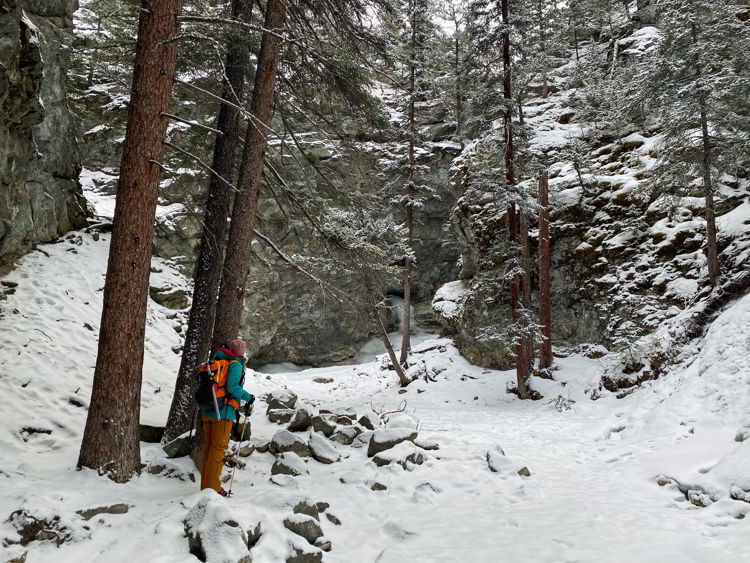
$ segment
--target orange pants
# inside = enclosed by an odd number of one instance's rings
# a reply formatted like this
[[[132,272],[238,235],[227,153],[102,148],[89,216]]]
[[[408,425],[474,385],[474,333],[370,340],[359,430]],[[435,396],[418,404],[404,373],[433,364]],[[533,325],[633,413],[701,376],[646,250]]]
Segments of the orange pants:
[[[227,421],[210,418],[202,418],[204,431],[203,436],[204,446],[201,469],[201,489],[212,488],[218,493],[221,487],[221,474],[224,464],[224,453],[228,445],[232,425],[232,421]]]

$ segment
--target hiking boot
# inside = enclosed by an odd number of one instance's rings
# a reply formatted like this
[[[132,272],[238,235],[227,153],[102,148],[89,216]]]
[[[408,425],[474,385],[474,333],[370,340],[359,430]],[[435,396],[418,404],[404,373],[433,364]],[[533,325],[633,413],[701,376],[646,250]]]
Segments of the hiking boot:
[[[228,497],[229,495],[229,494],[222,486],[218,492],[219,496],[220,495],[223,497]]]

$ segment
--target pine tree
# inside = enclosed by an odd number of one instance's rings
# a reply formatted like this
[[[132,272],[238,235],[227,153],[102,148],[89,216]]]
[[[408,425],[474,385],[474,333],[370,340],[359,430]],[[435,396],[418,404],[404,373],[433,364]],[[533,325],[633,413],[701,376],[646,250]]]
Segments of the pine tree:
[[[268,0],[264,28],[272,32],[264,32],[256,69],[255,81],[250,110],[251,117],[247,130],[233,209],[226,255],[214,327],[213,345],[222,345],[239,334],[252,243],[257,217],[257,208],[261,186],[264,161],[271,124],[277,75],[283,43],[282,35],[286,27],[287,11],[287,0]]]
[[[218,293],[223,268],[233,190],[232,185],[238,136],[240,112],[238,106],[242,105],[245,79],[250,59],[250,44],[232,36],[227,47],[222,98],[232,104],[220,103],[217,121],[217,133],[211,167],[214,173],[210,175],[200,247],[194,273],[194,287],[188,326],[186,330],[181,361],[163,440],[165,443],[190,430],[194,408],[193,394],[197,383],[193,371],[199,363],[207,359],[211,340]],[[250,23],[252,14],[251,0],[233,0],[231,16],[236,20]]]
[[[105,287],[96,366],[91,401],[77,466],[95,469],[118,482],[124,482],[140,471],[139,423],[146,312],[154,222],[165,137],[168,121],[164,114],[169,106],[176,65],[176,43],[170,40],[177,34],[181,0],[143,0],[138,31],[135,65],[126,139],[123,150]]]
[[[660,23],[661,37],[658,47],[643,65],[645,102],[659,108],[657,118],[663,133],[663,143],[654,183],[683,185],[687,187],[699,178],[705,203],[706,251],[709,283],[713,286],[718,284],[720,276],[717,230],[714,205],[717,178],[723,173],[732,171],[746,156],[746,148],[750,139],[750,117],[747,113],[747,93],[750,89],[750,67],[747,63],[747,54],[750,50],[750,35],[747,24],[738,17],[742,9],[740,1],[677,0],[661,5]]]

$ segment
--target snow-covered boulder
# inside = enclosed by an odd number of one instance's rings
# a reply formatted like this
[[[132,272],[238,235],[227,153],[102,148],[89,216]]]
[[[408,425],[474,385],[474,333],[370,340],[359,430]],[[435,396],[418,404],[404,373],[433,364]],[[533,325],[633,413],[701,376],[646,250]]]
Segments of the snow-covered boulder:
[[[331,441],[344,445],[351,445],[354,440],[362,431],[358,426],[339,426],[336,430],[330,437]]]
[[[419,422],[417,418],[405,412],[396,412],[388,415],[385,422],[385,426],[388,428],[406,428],[416,430],[418,427]]]
[[[274,475],[280,475],[278,474],[297,476],[309,473],[306,464],[303,459],[293,452],[286,452],[279,455],[271,469],[271,474]]]
[[[323,413],[313,417],[311,421],[312,427],[316,432],[320,432],[327,436],[331,436],[335,432],[337,424],[335,415],[329,413],[327,414]]]
[[[287,452],[293,452],[302,457],[310,457],[311,453],[307,442],[301,437],[287,430],[283,429],[276,432],[272,438],[269,447],[269,451],[275,454],[279,454]]]
[[[320,433],[311,433],[308,444],[312,454],[312,457],[317,461],[326,464],[330,464],[339,461],[341,457],[340,455],[332,443]]]
[[[284,520],[284,526],[289,530],[305,539],[312,544],[319,538],[324,536],[319,522],[317,519],[307,515],[298,513],[287,516]]]
[[[432,306],[434,313],[440,320],[441,324],[448,325],[454,324],[460,316],[463,305],[470,288],[470,282],[465,280],[459,280],[447,283],[440,287],[436,293],[432,301]]]
[[[507,456],[501,447],[496,445],[486,453],[486,459],[490,471],[504,475],[518,475],[526,477],[530,477],[530,472],[528,468],[515,462]]]
[[[410,465],[420,465],[425,461],[425,456],[422,450],[410,442],[404,441],[391,448],[376,454],[372,458],[373,462],[380,467],[394,463],[400,466],[408,470]]]
[[[371,413],[366,413],[358,419],[358,423],[365,428],[369,430],[374,430],[382,425],[382,423],[379,417]]]
[[[397,445],[405,441],[413,442],[417,437],[417,431],[409,428],[387,428],[374,431],[370,439],[368,447],[368,457],[372,457],[379,453],[392,448]]]
[[[370,439],[373,435],[373,431],[367,430],[358,435],[354,440],[351,445],[354,448],[360,448],[368,446]]]
[[[242,526],[239,519],[227,504],[225,500],[213,491],[207,490],[197,504],[189,511],[184,520],[184,529],[188,540],[190,553],[202,561],[209,563],[248,563],[252,561],[249,551],[251,541],[247,531]],[[258,540],[255,533],[260,531],[259,524],[253,527],[254,542]]]
[[[267,409],[267,416],[269,421],[278,424],[284,424],[290,422],[294,415],[296,411],[293,409],[280,408],[278,409]]]
[[[304,431],[311,427],[313,414],[311,409],[303,406],[297,409],[294,413],[287,427],[288,430],[293,431]]]
[[[298,397],[294,392],[286,389],[278,390],[270,392],[266,398],[266,402],[268,406],[268,410],[279,409],[292,409],[295,407]]]
[[[285,560],[285,563],[321,563],[323,558],[323,552],[317,547],[310,544],[300,537],[293,536],[294,539],[290,540],[289,545],[291,553]]]

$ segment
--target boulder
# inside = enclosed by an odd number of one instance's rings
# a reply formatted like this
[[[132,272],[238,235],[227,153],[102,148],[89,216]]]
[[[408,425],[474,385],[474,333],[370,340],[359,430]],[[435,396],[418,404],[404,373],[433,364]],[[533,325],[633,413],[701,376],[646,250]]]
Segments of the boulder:
[[[435,440],[431,439],[427,439],[419,437],[414,440],[415,445],[425,450],[432,451],[439,450],[440,446]]]
[[[163,461],[153,460],[145,468],[146,472],[153,475],[159,475],[164,477],[178,479],[182,481],[188,481],[195,482],[196,480],[195,475],[189,471],[185,471],[179,466],[175,464]]]
[[[416,447],[413,443],[407,442],[402,442],[397,445],[389,449],[376,454],[372,458],[373,462],[380,467],[394,463],[401,466],[405,469],[409,469],[409,465],[420,465],[425,461],[425,456],[422,450]]]
[[[358,419],[358,423],[365,428],[369,430],[374,430],[382,425],[381,421],[378,416],[370,413],[366,413]]]
[[[368,446],[370,439],[374,432],[367,430],[356,436],[354,440],[351,445],[354,448],[360,448]]]
[[[303,514],[293,514],[286,517],[283,522],[284,526],[289,530],[307,540],[310,544],[314,544],[317,539],[323,536],[323,533],[320,524],[316,518]]]
[[[293,392],[287,389],[271,391],[266,398],[266,402],[268,405],[268,410],[277,409],[293,409],[298,399],[297,395]]]
[[[98,507],[94,508],[82,509],[75,511],[85,520],[90,520],[97,515],[106,514],[124,514],[129,511],[130,505],[123,503],[117,503],[112,505]]]
[[[294,415],[296,411],[293,409],[288,409],[285,408],[281,409],[267,409],[267,416],[270,421],[277,424],[283,424],[287,423],[291,420]]]
[[[496,445],[486,453],[486,458],[489,469],[494,472],[506,475],[511,475],[515,474],[526,477],[530,477],[530,470],[525,466],[518,464],[509,458],[501,447]]]
[[[330,414],[320,414],[313,417],[311,421],[312,427],[316,432],[320,432],[327,436],[331,436],[336,429],[336,420],[334,415]]]
[[[332,548],[332,544],[330,540],[324,536],[322,536],[315,540],[314,545],[320,549],[325,552],[329,552]]]
[[[278,474],[277,475],[273,475],[269,478],[269,482],[276,485],[280,487],[289,488],[297,490],[299,489],[299,484],[296,479],[296,478],[290,475]]]
[[[279,455],[271,469],[271,474],[276,475],[280,474],[285,475],[297,476],[310,473],[309,472],[303,459],[293,452],[286,452]]]
[[[343,445],[351,445],[354,439],[363,431],[356,426],[343,426],[338,428],[330,437],[331,441],[336,442]]]
[[[407,441],[413,442],[417,437],[417,431],[409,428],[395,427],[397,428],[387,428],[374,431],[369,442],[367,456],[372,457],[379,453],[392,448],[401,443]]]
[[[139,428],[140,436],[140,441],[148,443],[160,443],[164,433],[165,428],[160,426],[155,426],[143,424],[140,424]]]
[[[313,458],[320,463],[329,464],[339,461],[341,457],[333,444],[320,433],[311,433],[309,440],[309,447]]]
[[[215,491],[209,490],[188,513],[184,520],[184,531],[188,540],[189,552],[200,560],[211,563],[227,562],[238,563],[251,563],[252,559],[249,552],[249,536],[240,524],[240,521],[224,500]],[[253,526],[254,532],[257,526]]]
[[[341,526],[341,522],[339,518],[330,512],[327,511],[325,514],[327,519],[332,523],[337,526]]]
[[[414,430],[417,430],[419,422],[415,417],[404,412],[398,412],[390,414],[386,419],[385,424],[386,428],[406,428]]]
[[[308,444],[303,438],[284,429],[275,432],[270,442],[268,451],[274,454],[279,454],[287,452],[293,452],[302,457],[310,457],[311,453]]]
[[[314,503],[310,498],[304,498],[297,501],[292,508],[292,512],[295,514],[303,514],[315,518],[316,520],[319,519],[319,513],[322,511],[319,507],[320,504],[328,504],[326,503]]]
[[[181,288],[163,287],[149,287],[149,294],[152,300],[164,307],[175,310],[181,310],[187,308],[189,304],[189,300],[187,291]]]
[[[288,430],[293,431],[304,431],[310,428],[312,422],[313,414],[310,409],[303,407],[299,407],[294,413],[287,427]]]
[[[231,435],[231,439],[236,442],[239,442],[249,440],[252,431],[252,427],[251,422],[242,415],[240,420],[233,422],[232,426]],[[247,423],[244,422],[247,420]]]
[[[188,456],[191,454],[193,448],[195,436],[191,436],[191,432],[187,432],[168,443],[162,446],[162,448],[168,458],[176,458]]]
[[[285,563],[321,563],[323,559],[323,552],[318,548],[310,544],[300,537],[292,536],[296,538],[290,542],[289,546],[291,554],[285,559]]]

